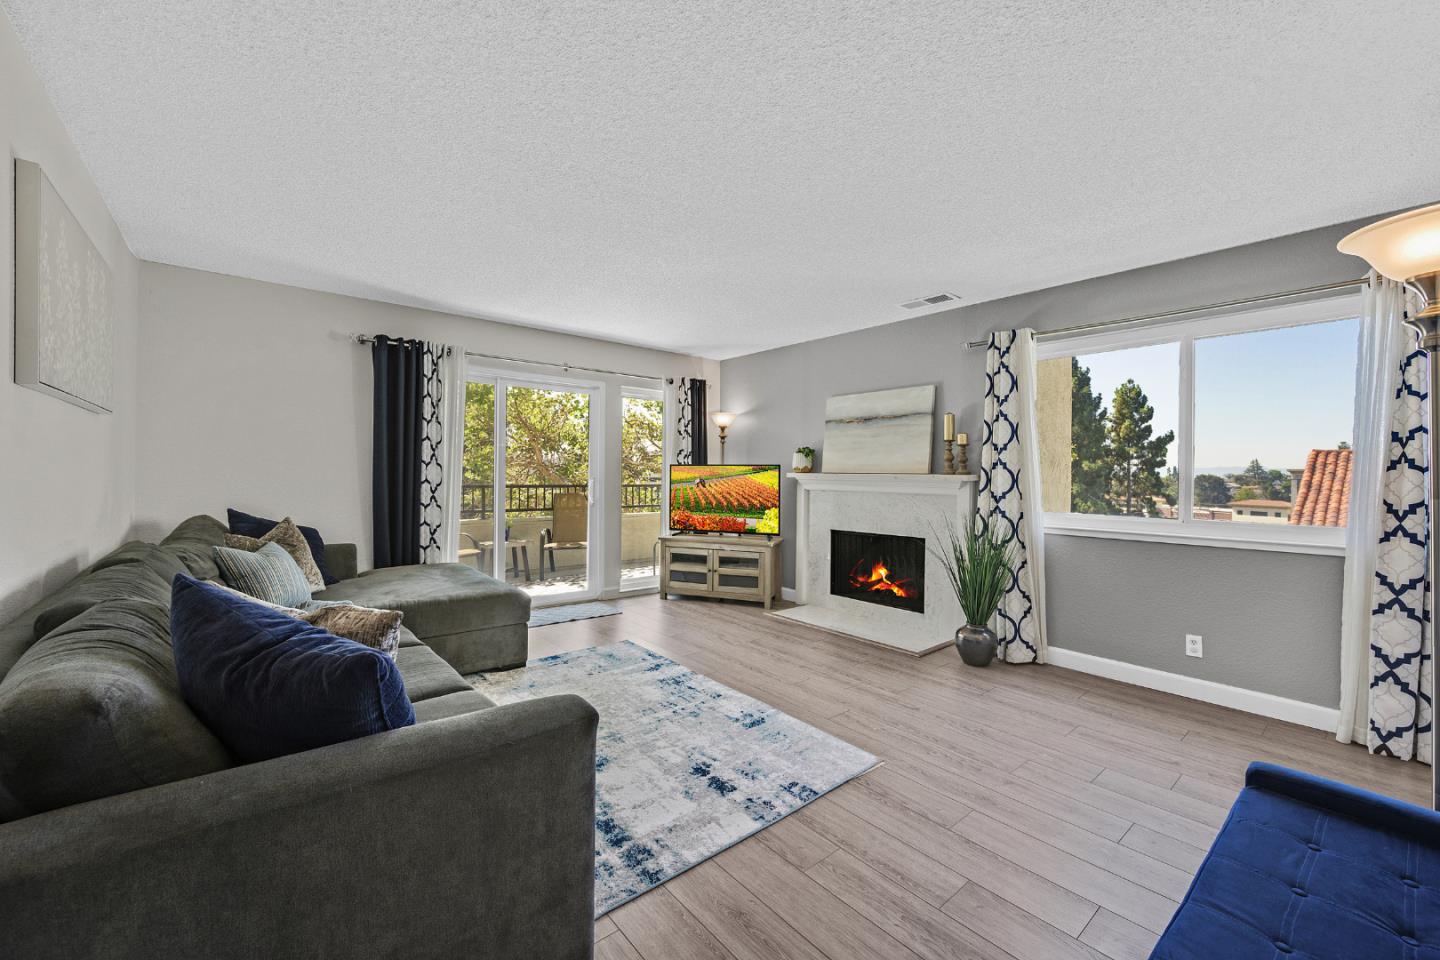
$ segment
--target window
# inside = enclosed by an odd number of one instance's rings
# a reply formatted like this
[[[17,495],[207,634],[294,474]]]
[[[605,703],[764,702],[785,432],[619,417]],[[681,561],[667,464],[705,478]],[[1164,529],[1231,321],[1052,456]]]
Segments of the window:
[[[1359,306],[1352,296],[1040,342],[1036,396],[1041,468],[1041,497],[1049,531],[1328,553],[1341,552],[1348,515]]]

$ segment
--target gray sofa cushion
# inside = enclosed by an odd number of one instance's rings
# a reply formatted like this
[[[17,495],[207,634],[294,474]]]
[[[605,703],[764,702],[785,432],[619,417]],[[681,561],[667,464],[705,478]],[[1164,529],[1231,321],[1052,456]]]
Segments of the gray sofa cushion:
[[[38,640],[100,603],[113,600],[135,599],[148,601],[168,610],[170,598],[170,583],[148,565],[139,563],[121,563],[82,574],[44,600],[34,622],[33,636]]]
[[[470,686],[453,667],[427,646],[417,645],[398,648],[394,659],[404,681],[406,692],[413,704],[439,696],[472,690]]]
[[[0,628],[0,680],[13,666],[34,641],[33,619],[39,608],[32,607],[20,616]]]
[[[193,577],[204,580],[215,579],[219,574],[213,559],[213,546],[223,546],[228,529],[225,525],[215,518],[205,515],[197,515],[182,522],[161,542],[161,546],[177,556],[186,566]]]
[[[160,576],[165,583],[170,583],[176,574],[188,572],[188,568],[174,553],[157,545],[140,541],[130,541],[103,557],[92,566],[93,571],[126,564],[137,564],[147,567]]]
[[[0,627],[0,680],[35,640],[68,618],[81,612],[89,605],[88,599],[76,606],[73,591],[95,589],[95,584],[82,588],[80,582],[96,571],[119,566],[133,566],[154,571],[168,584],[175,572],[183,572],[185,567],[177,558],[155,545],[133,540],[104,556],[59,589],[45,596],[12,620]],[[68,596],[70,604],[66,609],[56,611],[45,622],[46,629],[37,628],[35,620],[58,600]],[[124,578],[125,573],[106,574],[107,582],[114,583],[109,577]],[[168,589],[164,603],[168,605]],[[125,596],[123,589],[117,596]]]
[[[494,702],[475,689],[430,698],[413,704],[417,723],[424,723],[490,708],[495,706]]]
[[[405,625],[421,640],[495,626],[527,623],[531,598],[521,590],[480,573],[470,566],[459,564],[427,564],[376,569],[313,594],[316,600],[349,600],[365,606],[403,611]]]
[[[30,814],[209,773],[233,765],[228,753],[185,704],[179,692],[169,641],[168,606],[134,599],[99,603],[32,645],[0,683],[0,786]]]

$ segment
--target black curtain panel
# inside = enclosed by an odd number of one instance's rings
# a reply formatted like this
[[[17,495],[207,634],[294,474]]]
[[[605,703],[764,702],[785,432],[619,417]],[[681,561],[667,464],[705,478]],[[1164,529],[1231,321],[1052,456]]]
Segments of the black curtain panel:
[[[420,563],[421,556],[421,497],[425,344],[419,341],[394,339],[382,335],[375,337],[372,347],[374,390],[373,436],[373,518],[374,564],[376,568]]]
[[[708,431],[706,397],[706,380],[693,378],[689,381],[690,399],[690,412],[691,464],[700,465],[708,464]]]

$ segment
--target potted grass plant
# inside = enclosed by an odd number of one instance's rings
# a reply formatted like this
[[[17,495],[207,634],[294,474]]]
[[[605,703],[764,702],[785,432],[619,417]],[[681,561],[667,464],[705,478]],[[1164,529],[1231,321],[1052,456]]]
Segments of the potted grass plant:
[[[988,626],[1002,600],[1011,579],[1015,561],[1013,544],[980,517],[960,532],[947,522],[949,552],[935,552],[945,570],[967,622],[955,632],[955,644],[964,664],[980,667],[987,666],[995,657],[998,637]]]

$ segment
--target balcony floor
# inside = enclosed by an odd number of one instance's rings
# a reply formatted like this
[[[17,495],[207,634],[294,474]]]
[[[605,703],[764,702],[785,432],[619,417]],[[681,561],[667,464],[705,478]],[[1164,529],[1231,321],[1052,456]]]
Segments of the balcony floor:
[[[560,564],[553,573],[546,569],[542,578],[538,565],[532,568],[533,579],[527,583],[522,572],[511,570],[507,572],[507,582],[519,587],[535,600],[544,601],[565,595],[584,592],[589,588],[586,569],[582,564]],[[650,559],[623,562],[621,572],[621,591],[640,589],[658,584],[658,569]]]

